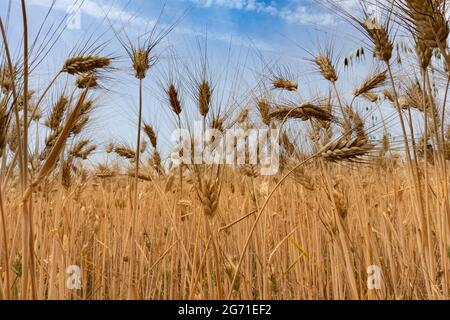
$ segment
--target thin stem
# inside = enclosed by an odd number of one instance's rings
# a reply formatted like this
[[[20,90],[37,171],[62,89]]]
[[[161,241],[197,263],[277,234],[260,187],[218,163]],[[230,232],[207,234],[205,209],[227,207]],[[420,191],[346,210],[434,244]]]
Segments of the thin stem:
[[[32,220],[31,213],[31,195],[27,202],[23,204],[23,227],[22,251],[23,249],[22,265],[24,269],[22,281],[21,295],[24,300],[27,296],[28,282],[28,271],[30,275],[32,291],[32,298],[36,300],[36,291],[35,272],[33,252]],[[22,153],[23,159],[22,163],[23,167],[23,181],[25,186],[28,186],[28,91],[29,69],[28,42],[28,23],[26,5],[25,0],[21,1],[23,21],[23,40],[24,44],[23,53],[23,117],[23,136]]]
[[[143,84],[143,80],[139,78],[139,104],[138,127],[137,139],[136,154],[136,165],[135,169],[134,190],[134,199],[133,212],[131,234],[132,244],[130,264],[130,281],[129,285],[128,298],[131,299],[132,289],[133,291],[134,273],[134,268],[136,256],[136,253],[134,248],[136,239],[135,238],[135,230],[137,221],[138,207],[138,196],[139,178],[140,156],[141,133],[142,119],[142,115],[143,95],[142,90]]]

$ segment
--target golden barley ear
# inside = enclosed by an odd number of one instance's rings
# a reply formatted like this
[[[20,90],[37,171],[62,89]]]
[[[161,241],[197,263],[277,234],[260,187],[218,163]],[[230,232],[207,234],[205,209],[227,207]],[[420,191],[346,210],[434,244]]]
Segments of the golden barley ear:
[[[121,157],[132,161],[132,162],[136,160],[136,154],[134,150],[130,147],[126,145],[120,145],[114,147],[114,152]]]
[[[92,88],[96,88],[98,85],[98,77],[95,73],[91,72],[87,73],[79,74],[76,79],[76,86],[80,89],[84,89],[88,87]]]
[[[386,83],[387,78],[386,71],[382,71],[384,72],[377,72],[373,74],[365,80],[364,81],[360,86],[355,89],[353,93],[355,97],[357,97],[363,95],[367,95],[371,91],[378,88]]]
[[[132,52],[132,60],[133,68],[135,72],[135,76],[136,78],[141,80],[145,78],[147,73],[150,68],[151,64],[150,59],[150,54],[148,50],[144,48],[137,48],[139,49],[134,49]]]
[[[11,74],[10,68],[6,66],[2,66],[1,68],[0,66],[0,87],[2,91],[5,95],[12,91],[14,82],[14,79],[16,72],[15,68],[13,71],[13,74]]]
[[[236,120],[236,123],[241,124],[243,124],[247,119],[249,115],[249,109],[246,107],[244,107],[239,114]]]
[[[111,62],[111,58],[107,57],[103,57],[96,55],[82,55],[78,56],[74,56],[67,59],[64,64],[62,71],[72,75],[77,75],[92,72],[98,69],[104,69],[110,66]]]
[[[108,166],[103,164],[99,164],[96,169],[95,172],[95,176],[99,177],[100,178],[108,178],[113,177],[118,173],[116,172],[108,167]]]
[[[299,119],[305,121],[312,119],[315,119],[328,122],[332,121],[332,117],[331,113],[327,110],[316,105],[311,103],[302,103],[297,107],[293,107],[279,106],[271,112],[269,114],[270,119],[276,119],[282,121],[289,119]]]
[[[72,183],[72,161],[73,160],[69,159],[63,162],[61,170],[62,170],[61,175],[61,183],[63,187],[67,190],[71,187]]]
[[[209,111],[210,107],[211,99],[213,91],[208,81],[204,80],[203,79],[198,86],[198,105],[199,111],[202,117],[206,117]]]
[[[261,119],[264,124],[268,126],[270,126],[272,117],[271,118],[270,111],[270,105],[268,101],[266,99],[262,98],[257,101],[257,106],[260,113]]]
[[[224,121],[222,117],[218,116],[214,116],[211,124],[211,128],[217,130],[221,131],[222,133],[224,130]]]
[[[221,188],[219,183],[218,178],[212,178],[208,176],[202,178],[198,178],[198,182],[196,187],[198,195],[203,206],[204,212],[205,215],[211,218],[214,216],[218,208],[219,201]]]
[[[168,89],[167,92],[169,100],[170,105],[172,110],[175,114],[179,116],[180,115],[182,111],[182,106],[179,97],[178,91],[174,84],[170,84]]]
[[[242,174],[248,177],[252,178],[256,178],[260,176],[260,172],[257,165],[247,164],[243,165],[239,168],[239,169],[241,173]]]
[[[53,130],[57,130],[61,125],[63,117],[69,102],[68,98],[64,96],[61,96],[53,106],[52,110],[50,115],[45,122],[45,125],[49,128]]]
[[[386,27],[381,25],[376,19],[372,19],[368,18],[361,24],[364,28],[374,44],[374,54],[379,60],[387,63],[391,60],[393,49],[393,44],[389,36],[388,31]]]
[[[327,55],[320,55],[316,57],[315,57],[314,61],[319,68],[320,72],[325,79],[331,82],[336,82],[338,79],[337,73],[335,68],[330,57]]]
[[[339,139],[329,143],[322,148],[318,153],[318,155],[326,160],[331,162],[350,161],[357,161],[361,157],[365,155],[375,148],[373,145],[368,143],[367,140],[363,140],[359,138],[348,139],[348,138],[344,136]]]
[[[432,48],[438,48],[442,43],[446,46],[449,30],[448,22],[445,15],[446,8],[448,10],[446,1],[413,0],[405,0],[405,6],[401,8],[404,9],[409,19],[413,23],[419,39],[423,42],[425,46]]]
[[[157,147],[157,136],[155,131],[151,125],[147,123],[144,123],[143,128],[143,130],[149,139],[154,149],[158,148]]]
[[[292,92],[293,91],[297,91],[298,89],[298,84],[295,82],[291,80],[283,78],[275,78],[272,82],[273,88],[278,89],[284,90]]]
[[[8,128],[9,117],[9,113],[7,109],[7,105],[5,97],[0,100],[0,156],[4,155],[3,154],[3,151],[6,145]]]

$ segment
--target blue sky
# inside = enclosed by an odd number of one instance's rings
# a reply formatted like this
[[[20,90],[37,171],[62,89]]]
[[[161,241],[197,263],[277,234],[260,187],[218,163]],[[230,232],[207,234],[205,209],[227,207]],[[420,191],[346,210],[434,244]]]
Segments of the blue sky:
[[[167,0],[161,25],[169,24],[185,13],[184,18],[172,33],[160,47],[161,62],[149,73],[157,78],[164,74],[168,53],[174,50],[184,65],[198,65],[199,51],[196,45],[205,43],[203,37],[207,34],[209,64],[218,84],[223,80],[222,75],[234,72],[243,90],[249,89],[261,71],[260,66],[264,63],[281,63],[301,79],[301,91],[298,95],[304,97],[326,88],[313,74],[314,68],[303,59],[311,56],[305,51],[332,39],[341,54],[346,54],[360,45],[359,41],[353,41],[354,30],[336,20],[335,15],[318,6],[313,0],[289,0],[275,1],[253,0]],[[44,32],[63,18],[67,10],[82,3],[80,29],[64,31],[59,42],[35,73],[34,82],[37,87],[42,87],[60,67],[69,53],[92,37],[101,41],[110,41],[103,51],[117,57],[116,64],[117,70],[105,84],[109,90],[98,94],[99,107],[91,131],[100,139],[100,143],[107,143],[111,136],[128,141],[134,137],[137,119],[136,104],[136,87],[127,57],[115,38],[109,24],[104,18],[107,11],[110,22],[118,30],[126,29],[131,38],[149,31],[165,1],[159,0],[56,0],[55,7],[48,20]],[[150,78],[146,80],[144,118],[154,124],[167,144],[171,128],[167,125],[170,112],[162,105],[161,90]],[[32,38],[39,28],[53,0],[27,0]],[[9,39],[16,47],[20,44],[21,24],[9,24]],[[20,17],[20,0],[12,0],[12,17]],[[220,94],[225,97],[234,86],[227,84]],[[0,13],[4,14],[9,1],[0,1]],[[354,6],[355,0],[347,0],[348,7]],[[221,97],[221,102],[227,103],[226,99]],[[235,67],[240,70],[227,70]]]

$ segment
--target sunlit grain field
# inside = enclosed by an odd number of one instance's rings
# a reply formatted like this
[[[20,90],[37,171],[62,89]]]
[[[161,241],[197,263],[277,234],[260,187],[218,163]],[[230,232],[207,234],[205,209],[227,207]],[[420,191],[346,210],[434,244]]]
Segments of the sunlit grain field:
[[[335,54],[333,40],[319,45],[296,63],[306,65],[317,78],[318,93],[303,92],[302,81],[278,61],[270,63],[252,48],[255,58],[264,62],[252,85],[241,83],[240,66],[229,62],[231,85],[224,86],[209,64],[206,33],[198,42],[199,63],[180,62],[175,53],[163,60],[159,49],[182,22],[185,13],[163,23],[164,10],[151,28],[141,30],[136,39],[109,22],[108,28],[114,39],[98,44],[96,39],[82,40],[54,74],[39,74],[39,65],[48,56],[44,48],[51,48],[57,40],[29,33],[27,0],[22,0],[14,23],[1,14],[0,86],[2,90],[0,104],[0,299],[82,299],[203,300],[242,299],[246,300],[443,299],[450,298],[450,213],[447,169],[450,152],[447,108],[450,63],[446,1],[380,1],[378,18],[369,17],[364,6],[350,11],[331,1],[317,1],[360,31],[361,43],[349,55]],[[125,78],[136,94],[132,103],[136,117],[133,140],[127,141],[113,136],[100,139],[88,126],[109,116],[104,108],[95,116],[99,96],[107,106],[109,92]],[[270,133],[270,138],[254,150],[259,160],[267,143],[277,142],[271,163],[251,162],[250,132]],[[170,115],[163,125],[146,120],[148,94],[162,96],[159,108]],[[236,152],[233,162],[204,160],[207,151],[220,151],[222,140]],[[166,138],[179,128],[189,143],[171,145]],[[21,22],[21,38],[8,36],[8,25]],[[234,129],[244,136],[234,137],[230,144],[224,137]],[[112,42],[120,48],[119,54],[107,54]],[[148,90],[147,83],[158,83],[156,92]],[[65,30],[64,24],[49,31],[56,34]],[[354,68],[363,59],[370,68]],[[166,66],[159,78],[154,70]],[[267,166],[277,169],[267,175]],[[203,144],[199,157],[195,150]],[[201,139],[193,133],[199,128]]]

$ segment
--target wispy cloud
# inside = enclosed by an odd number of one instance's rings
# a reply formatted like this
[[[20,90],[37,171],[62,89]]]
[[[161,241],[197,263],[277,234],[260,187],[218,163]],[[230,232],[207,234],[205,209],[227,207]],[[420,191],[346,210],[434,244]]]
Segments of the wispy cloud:
[[[291,24],[328,26],[336,24],[336,16],[331,13],[324,12],[322,8],[312,4],[311,1],[293,0],[288,1],[281,4],[284,1],[277,1],[279,2],[272,1],[268,3],[256,0],[180,0],[193,3],[199,6],[206,8],[216,6],[231,9],[267,14],[281,19]],[[353,7],[356,2],[355,0],[343,0],[342,3],[345,7],[349,8]],[[308,5],[304,4],[309,1]]]
[[[98,20],[102,20],[107,24],[106,15],[108,20],[120,30],[125,26],[134,28],[137,34],[143,30],[148,30],[154,25],[155,21],[131,10],[117,4],[117,1],[105,0],[28,0],[27,4],[31,5],[48,8],[52,6],[55,11],[68,12],[72,10],[79,10],[82,15]],[[250,40],[244,36],[233,34],[226,32],[218,32],[208,31],[208,38],[217,41],[228,42],[232,41],[233,44],[239,46],[249,46],[257,48],[261,50],[269,50],[270,46],[263,41],[254,39]],[[177,35],[192,37],[200,37],[204,36],[204,32],[195,30],[192,26],[178,26],[174,31]],[[238,9],[240,0],[232,0],[230,1],[222,0],[223,4],[230,2],[235,2],[234,6]],[[249,2],[255,2],[255,5],[259,5],[254,1],[250,0]]]
[[[231,9],[267,14],[271,16],[277,17],[289,23],[302,24],[306,25],[310,24],[321,25],[330,25],[335,24],[335,17],[330,13],[323,12],[317,10],[317,6],[307,6],[297,1],[290,1],[289,3],[282,5],[278,4],[274,1],[268,3],[256,0],[180,0],[183,1],[187,1],[206,8],[216,6]]]

